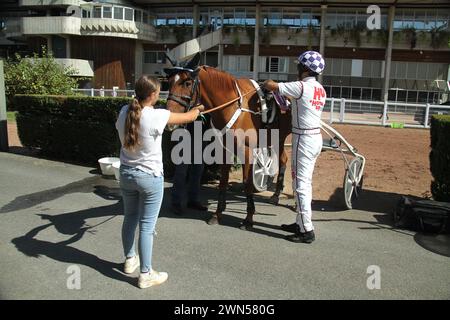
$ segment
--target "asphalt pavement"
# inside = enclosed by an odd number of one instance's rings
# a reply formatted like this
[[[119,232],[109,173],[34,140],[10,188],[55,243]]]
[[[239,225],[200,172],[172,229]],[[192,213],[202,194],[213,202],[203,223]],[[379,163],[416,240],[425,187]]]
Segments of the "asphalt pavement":
[[[313,220],[316,230],[316,241],[310,245],[292,243],[285,240],[286,233],[279,228],[280,224],[294,222],[295,214],[289,207],[292,199],[282,199],[281,206],[270,205],[267,196],[257,195],[254,230],[244,232],[237,227],[245,215],[245,196],[236,185],[229,194],[223,224],[211,226],[206,223],[210,214],[187,210],[184,216],[176,216],[170,210],[170,182],[166,182],[165,198],[157,226],[157,234],[154,241],[153,269],[169,272],[169,279],[163,285],[142,290],[137,287],[137,272],[133,275],[125,275],[122,271],[124,257],[121,244],[122,207],[118,182],[101,176],[96,168],[79,166],[9,153],[0,153],[0,299],[148,299],[152,300],[265,299],[450,299],[450,235],[425,234],[392,228],[392,204],[342,211],[333,208],[324,203],[315,203]],[[217,185],[204,185],[201,192],[203,201],[214,211],[216,204]],[[382,197],[375,202],[384,202]]]

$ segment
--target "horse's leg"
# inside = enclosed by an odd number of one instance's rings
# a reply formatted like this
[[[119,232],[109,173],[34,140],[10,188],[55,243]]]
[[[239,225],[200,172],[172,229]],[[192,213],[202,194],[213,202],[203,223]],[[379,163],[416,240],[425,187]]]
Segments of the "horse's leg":
[[[286,165],[288,158],[285,150],[284,149],[284,145],[280,145],[280,149],[279,170],[277,178],[276,187],[276,189],[273,195],[271,196],[270,201],[273,204],[278,205],[279,201],[279,197],[284,187],[284,177],[286,169]]]
[[[253,226],[253,216],[255,212],[255,207],[253,193],[254,189],[253,182],[252,170],[252,165],[250,159],[251,155],[250,154],[250,148],[246,146],[245,149],[245,163],[243,166],[243,181],[245,185],[245,190],[247,206],[246,210],[247,214],[246,218],[241,223],[240,229],[245,230],[250,230]]]
[[[218,202],[216,212],[212,214],[212,216],[208,222],[211,225],[220,223],[222,216],[222,212],[225,211],[226,207],[226,191],[228,186],[230,167],[231,169],[231,164],[229,164],[225,163],[221,165],[221,176],[219,186]]]
[[[278,206],[279,201],[279,197],[284,187],[284,177],[286,169],[286,166],[288,159],[284,144],[287,137],[291,131],[291,118],[284,115],[280,115],[279,126],[279,156],[280,154],[279,161],[279,169],[277,178],[276,189],[274,193],[270,199],[270,202]]]

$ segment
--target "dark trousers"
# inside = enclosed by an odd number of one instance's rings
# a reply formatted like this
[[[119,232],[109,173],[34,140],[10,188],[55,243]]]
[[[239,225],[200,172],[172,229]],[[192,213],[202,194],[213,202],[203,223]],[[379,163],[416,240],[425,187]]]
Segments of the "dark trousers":
[[[171,194],[172,196],[172,204],[175,205],[181,205],[181,203],[187,186],[188,202],[197,202],[199,194],[201,182],[201,179],[204,167],[204,164],[180,164],[176,165],[173,185]],[[187,184],[186,179],[189,172],[189,180]]]

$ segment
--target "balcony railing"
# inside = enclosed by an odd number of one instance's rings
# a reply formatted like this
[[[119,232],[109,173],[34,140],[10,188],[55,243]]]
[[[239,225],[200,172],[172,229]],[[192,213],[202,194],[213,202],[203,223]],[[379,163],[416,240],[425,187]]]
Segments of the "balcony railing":
[[[26,17],[22,18],[22,33],[25,35],[56,34],[67,34],[80,35],[81,19],[76,17],[54,16],[46,16],[44,17]]]
[[[41,17],[26,17],[15,19],[9,19],[6,23],[6,28],[5,32],[7,38],[18,37],[25,35],[40,35],[61,34],[86,35],[121,37],[152,41],[156,41],[156,32],[153,26],[143,23],[131,21],[95,18],[85,18],[61,16],[43,16]]]
[[[19,2],[19,6],[73,6],[78,6],[82,3],[84,3],[84,1],[80,0],[20,0]]]
[[[83,18],[81,21],[81,35],[100,35],[117,36],[137,39],[151,41],[156,41],[156,34],[155,29],[153,26],[143,23],[131,21],[121,20],[108,19],[94,18]]]

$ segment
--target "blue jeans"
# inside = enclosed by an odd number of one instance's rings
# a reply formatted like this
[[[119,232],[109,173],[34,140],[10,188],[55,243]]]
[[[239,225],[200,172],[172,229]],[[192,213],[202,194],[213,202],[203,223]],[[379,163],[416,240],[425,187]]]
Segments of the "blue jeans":
[[[156,176],[147,173],[135,168],[121,165],[120,170],[120,185],[124,207],[124,217],[122,229],[122,240],[125,257],[129,258],[135,256],[135,231],[139,222],[139,245],[140,269],[142,273],[149,272],[151,269],[153,241],[153,237],[157,220],[161,206],[163,197],[164,183],[163,176]]]
[[[197,202],[199,194],[200,189],[201,181],[204,165],[202,164],[180,164],[176,165],[173,184],[172,191],[172,204],[177,205],[181,205],[181,202],[184,195],[183,194],[186,188],[186,178],[189,170],[189,182],[187,186],[188,188],[188,196],[189,202]]]

